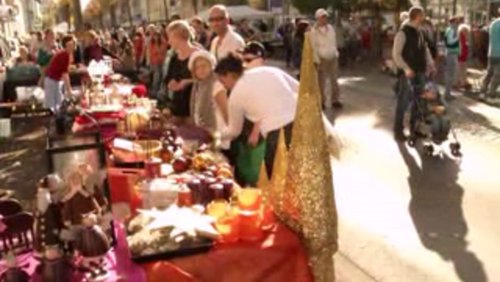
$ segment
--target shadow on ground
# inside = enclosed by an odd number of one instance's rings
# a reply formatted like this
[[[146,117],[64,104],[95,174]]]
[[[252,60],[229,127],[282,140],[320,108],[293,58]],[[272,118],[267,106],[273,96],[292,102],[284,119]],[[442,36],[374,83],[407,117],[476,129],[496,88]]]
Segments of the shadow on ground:
[[[36,184],[41,178],[47,174],[47,163],[45,153],[45,119],[41,118],[25,118],[21,119],[12,119],[13,136],[8,139],[4,139],[0,140],[0,188],[12,190],[15,192],[15,197],[23,201],[33,199],[36,191]]]
[[[400,144],[399,149],[409,171],[408,180],[412,196],[409,206],[410,214],[422,244],[428,249],[438,253],[443,260],[452,262],[456,273],[462,282],[487,282],[487,277],[482,263],[476,255],[468,249],[467,235],[468,227],[463,213],[462,204],[464,189],[458,184],[459,164],[456,160],[445,157],[434,157],[420,156],[422,166],[419,166],[417,160],[409,153],[407,148],[404,144]]]

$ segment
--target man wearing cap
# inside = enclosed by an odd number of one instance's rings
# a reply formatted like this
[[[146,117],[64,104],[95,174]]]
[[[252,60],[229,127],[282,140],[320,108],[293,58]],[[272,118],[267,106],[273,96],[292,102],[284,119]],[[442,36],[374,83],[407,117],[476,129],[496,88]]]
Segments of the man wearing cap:
[[[210,52],[214,55],[217,60],[219,60],[225,57],[229,54],[237,51],[244,48],[245,44],[243,38],[232,29],[229,24],[230,23],[229,14],[226,7],[223,5],[215,5],[210,9],[209,13],[209,17],[208,21],[213,32],[217,35],[212,42]]]
[[[404,116],[412,100],[413,95],[418,95],[424,90],[426,73],[435,71],[434,63],[428,47],[423,32],[419,29],[425,18],[425,14],[424,9],[418,6],[413,6],[409,12],[409,19],[408,23],[403,25],[397,33],[394,40],[393,53],[393,59],[396,65],[400,70],[400,78],[402,80],[398,88],[394,128],[395,139],[398,141],[403,141],[407,138],[404,133]],[[411,124],[414,125],[416,120],[416,108],[412,107],[412,113]]]
[[[458,28],[459,17],[453,17],[449,20],[450,24],[445,33],[446,56],[445,71],[445,98],[448,100],[452,99],[451,90],[455,82],[458,66],[458,59],[460,52],[460,46]]]
[[[496,96],[497,89],[500,82],[500,17],[499,17],[493,21],[489,27],[489,36],[488,63],[487,73],[483,80],[483,83],[481,91],[484,94],[490,97]],[[500,15],[500,8],[498,12]]]
[[[317,21],[310,34],[311,42],[313,50],[315,64],[317,65],[319,85],[322,93],[322,101],[323,107],[329,107],[330,104],[335,108],[341,108],[342,106],[339,100],[340,94],[337,80],[338,74],[338,58],[339,54],[337,49],[336,34],[334,28],[328,22],[329,13],[324,9],[320,9],[316,11],[315,16]],[[329,79],[331,87],[331,95],[328,95],[326,91],[326,83]]]

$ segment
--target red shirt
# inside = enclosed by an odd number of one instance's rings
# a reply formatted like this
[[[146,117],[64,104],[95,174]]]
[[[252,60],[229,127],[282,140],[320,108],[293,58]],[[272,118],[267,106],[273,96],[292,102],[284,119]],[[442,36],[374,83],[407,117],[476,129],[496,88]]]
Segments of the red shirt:
[[[59,52],[54,55],[45,71],[46,72],[46,76],[54,80],[59,81],[62,79],[62,75],[65,73],[69,72],[69,67],[70,65],[71,55],[65,50]]]
[[[141,63],[139,62],[142,58],[142,56],[144,49],[144,39],[142,38],[138,38],[136,37],[133,43],[134,45],[134,49],[136,60],[137,63]]]
[[[460,50],[459,61],[460,62],[467,62],[469,54],[469,44],[467,36],[467,32],[461,32],[459,36],[461,52]]]

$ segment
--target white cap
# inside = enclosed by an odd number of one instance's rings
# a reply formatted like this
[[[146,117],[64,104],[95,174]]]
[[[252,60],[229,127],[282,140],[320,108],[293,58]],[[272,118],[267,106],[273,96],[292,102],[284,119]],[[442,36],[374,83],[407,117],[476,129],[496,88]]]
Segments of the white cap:
[[[214,56],[209,52],[205,50],[198,50],[191,55],[188,63],[188,67],[190,71],[193,71],[194,66],[194,62],[199,58],[203,58],[210,62],[212,66],[212,69],[215,69],[216,65],[216,60]]]
[[[322,9],[318,9],[315,14],[315,18],[317,19],[321,17],[326,16],[327,16],[328,18],[329,14],[325,9],[321,8]]]

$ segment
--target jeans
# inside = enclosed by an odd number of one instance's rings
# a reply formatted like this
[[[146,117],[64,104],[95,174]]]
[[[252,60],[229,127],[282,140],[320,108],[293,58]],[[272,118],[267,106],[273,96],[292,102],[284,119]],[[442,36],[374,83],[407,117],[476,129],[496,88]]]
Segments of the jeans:
[[[162,77],[163,77],[162,73],[163,65],[151,65],[150,68],[152,77],[151,84],[150,94],[150,98],[157,99],[158,97],[158,93],[162,85]]]
[[[55,112],[58,111],[60,106],[63,99],[63,82],[54,80],[48,77],[45,77],[44,84],[44,93],[45,91],[44,104],[45,108],[51,109],[51,110]]]
[[[496,95],[496,91],[500,83],[500,58],[489,58],[488,61],[488,65],[487,72],[483,80],[481,92],[486,93],[491,97]]]
[[[446,58],[445,69],[445,97],[450,97],[451,95],[451,90],[456,80],[456,78],[458,67],[458,54],[447,54]]]
[[[418,110],[417,105],[412,102],[416,102],[419,94],[422,93],[425,86],[425,74],[421,73],[417,73],[414,78],[410,79],[406,78],[404,74],[400,74],[398,83],[397,104],[396,108],[395,117],[394,130],[395,134],[403,134],[404,128],[404,116],[410,105],[412,105],[410,120],[410,130],[413,131],[418,115]]]

